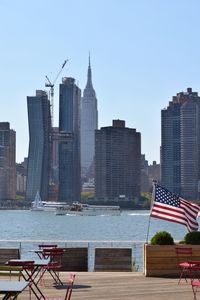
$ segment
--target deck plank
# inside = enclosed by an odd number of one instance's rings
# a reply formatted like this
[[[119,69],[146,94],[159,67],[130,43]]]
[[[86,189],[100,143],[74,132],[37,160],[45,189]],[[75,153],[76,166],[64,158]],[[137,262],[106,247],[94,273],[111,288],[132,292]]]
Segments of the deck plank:
[[[117,300],[121,299],[126,300],[174,300],[179,299],[184,300],[193,299],[192,289],[189,283],[184,282],[178,285],[178,279],[148,277],[145,277],[142,273],[136,272],[84,272],[78,272],[76,276],[75,283],[71,300],[111,300]],[[51,298],[57,298],[64,299],[66,288],[66,286],[57,288],[52,285],[52,280],[47,274],[45,278],[45,286],[41,287],[46,297]],[[23,300],[28,299],[29,295],[27,290],[18,297],[18,300]],[[69,277],[69,272],[62,272],[61,275],[63,282]],[[35,299],[34,294],[31,299]],[[199,298],[200,296],[200,288],[199,290]]]

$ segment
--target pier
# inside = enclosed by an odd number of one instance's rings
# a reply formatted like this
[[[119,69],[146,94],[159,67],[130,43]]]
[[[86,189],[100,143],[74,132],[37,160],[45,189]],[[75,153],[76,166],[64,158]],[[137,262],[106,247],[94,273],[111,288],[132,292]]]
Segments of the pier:
[[[48,273],[45,273],[45,282],[40,282],[40,288],[47,299],[64,299],[67,286],[67,281],[71,272],[75,271],[76,275],[72,296],[72,300],[97,300],[101,299],[110,300],[118,299],[129,300],[173,300],[180,299],[182,300],[193,299],[192,289],[189,281],[187,282],[183,281],[178,286],[178,278],[144,277],[143,269],[130,272],[120,272],[106,271],[104,272],[94,271],[94,257],[90,257],[92,245],[101,241],[54,241],[59,244],[68,248],[74,246],[74,250],[79,246],[85,247],[88,246],[88,265],[92,271],[88,270],[87,272],[70,268],[69,270],[60,272],[60,277],[64,285],[55,286],[52,281],[52,279]],[[0,247],[6,246],[9,247],[17,246],[22,256],[32,255],[31,249],[43,241],[38,240],[26,241],[11,241],[0,240]],[[133,255],[134,261],[141,264],[143,244],[142,242],[124,242],[124,246],[128,246],[132,245]],[[29,292],[28,289],[21,293],[18,297],[19,300],[24,300],[29,298]],[[110,241],[110,248],[116,247],[117,243],[116,241]],[[101,242],[101,246],[107,246],[108,241]],[[31,299],[35,299],[34,294]],[[50,243],[52,241],[44,241]],[[91,269],[90,262],[92,266]]]
[[[175,300],[179,299],[184,300],[193,299],[192,289],[189,282],[178,285],[178,279],[162,278],[147,278],[142,273],[124,272],[77,272],[77,273],[71,299],[74,300],[122,300],[120,299],[129,300]],[[45,296],[49,299],[57,299],[64,300],[66,289],[66,285],[56,287],[52,285],[52,280],[47,273],[45,276],[45,286],[40,286]],[[27,290],[18,296],[18,300],[22,300],[29,299],[29,291]],[[69,272],[61,272],[61,278],[64,283],[69,276]],[[31,299],[35,299],[34,294]],[[200,297],[197,293],[197,298]]]

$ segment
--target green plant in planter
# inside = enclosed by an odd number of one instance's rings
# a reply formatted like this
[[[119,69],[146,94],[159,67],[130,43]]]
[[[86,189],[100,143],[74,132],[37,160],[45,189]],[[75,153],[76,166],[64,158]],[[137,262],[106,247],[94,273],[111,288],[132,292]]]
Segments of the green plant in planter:
[[[200,245],[200,231],[192,231],[194,232],[190,232],[186,234],[184,238],[185,244]]]
[[[165,231],[160,231],[162,232],[158,232],[152,237],[151,242],[152,245],[174,245],[174,240],[170,233],[169,233]]]

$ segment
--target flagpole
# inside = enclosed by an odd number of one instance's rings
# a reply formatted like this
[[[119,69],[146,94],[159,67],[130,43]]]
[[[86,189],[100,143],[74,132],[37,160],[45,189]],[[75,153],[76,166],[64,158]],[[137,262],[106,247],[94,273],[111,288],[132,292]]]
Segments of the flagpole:
[[[147,233],[146,240],[146,244],[148,243],[149,233],[150,227],[151,213],[152,208],[152,204],[155,198],[155,185],[157,182],[158,181],[154,180],[152,182],[153,187],[151,200],[150,205],[150,213],[148,223]]]

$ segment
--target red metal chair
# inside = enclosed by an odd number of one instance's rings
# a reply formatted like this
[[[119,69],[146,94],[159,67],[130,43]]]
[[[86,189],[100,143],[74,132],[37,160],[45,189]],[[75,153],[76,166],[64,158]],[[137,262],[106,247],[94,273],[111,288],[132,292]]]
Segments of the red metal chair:
[[[64,300],[69,300],[71,299],[72,289],[73,291],[73,286],[76,274],[75,273],[71,273],[70,275],[70,279],[68,281],[68,285],[66,293]]]
[[[194,300],[198,300],[197,299],[196,295],[198,287],[200,287],[200,281],[198,280],[192,280],[192,282],[191,283],[194,296]]]
[[[76,274],[75,273],[71,273],[70,276],[69,280],[67,282],[67,288],[66,292],[65,297],[63,300],[70,300],[71,298],[72,293],[73,289],[74,282]],[[52,298],[45,298],[42,300],[61,300],[60,298],[55,298],[56,297]]]
[[[48,258],[50,259],[48,264],[45,266],[43,268],[42,274],[40,278],[41,279],[47,270],[54,280],[55,283],[63,285],[63,284],[59,277],[59,272],[62,266],[62,262],[63,252],[64,250],[65,249],[56,247],[56,248],[47,249],[43,249],[43,257],[47,259]]]
[[[40,259],[44,258],[43,254],[43,250],[46,249],[50,249],[59,247],[55,244],[39,244],[38,246],[38,250],[35,250],[36,255],[37,254]]]
[[[192,248],[184,247],[177,247],[175,248],[177,259],[178,259],[178,263],[180,270],[180,276],[178,284],[179,284],[182,278],[184,277],[187,283],[187,278],[189,278],[192,280],[194,277],[194,271],[193,267],[197,265],[193,262],[192,261]]]

